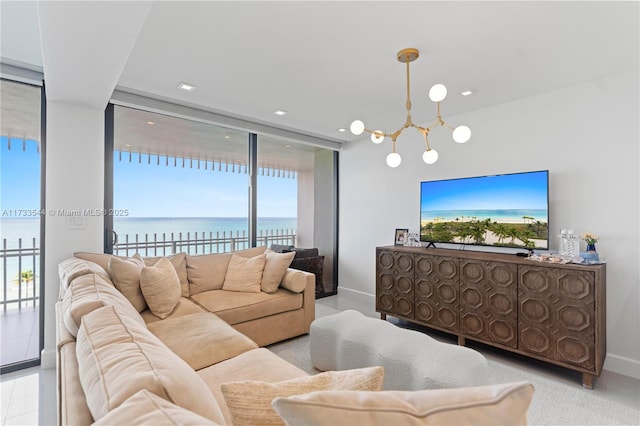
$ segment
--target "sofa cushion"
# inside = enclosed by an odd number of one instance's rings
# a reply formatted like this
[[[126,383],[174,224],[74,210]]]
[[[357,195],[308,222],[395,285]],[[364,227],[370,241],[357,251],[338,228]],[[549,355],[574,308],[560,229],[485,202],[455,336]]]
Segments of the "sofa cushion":
[[[160,258],[154,266],[144,266],[140,272],[140,287],[145,300],[152,313],[162,319],[166,318],[174,309],[180,300],[181,296],[181,288],[179,278],[172,263],[166,258]]]
[[[84,252],[75,252],[74,257],[81,259],[90,261],[97,264],[102,267],[106,271],[108,271],[108,267],[111,257],[115,257],[111,254],[102,253]],[[126,256],[115,256],[121,259],[126,259]]]
[[[147,306],[145,299],[140,288],[140,271],[144,266],[144,262],[141,256],[137,253],[130,258],[124,259],[114,256],[110,257],[108,267],[108,272],[115,287],[125,295],[125,296],[137,310],[139,312],[143,311]]]
[[[179,317],[192,314],[206,312],[206,310],[197,304],[187,298],[181,297],[178,303],[174,309],[165,319],[161,319],[152,313],[150,309],[140,312],[140,314],[144,321],[147,325],[155,322],[162,321],[167,319]]]
[[[220,407],[225,419],[225,424],[232,424],[231,415],[224,399],[220,385],[223,383],[244,380],[255,380],[269,382],[275,382],[308,376],[306,372],[297,367],[265,348],[260,348],[243,353],[237,356],[197,371],[197,373],[209,387]]]
[[[251,258],[247,258],[233,254],[228,265],[222,289],[226,291],[246,292],[257,293],[261,291],[261,285],[262,277],[266,261],[266,254],[262,254]]]
[[[458,425],[525,425],[527,420],[527,412],[534,390],[532,385],[525,382],[463,388],[411,391],[354,392],[336,391],[315,392],[303,395],[275,399],[272,405],[287,424],[323,425],[330,424],[367,424]]]
[[[147,328],[175,353],[190,365],[195,371],[225,360],[250,350],[258,348],[258,345],[249,338],[236,330],[227,323],[213,314],[207,312],[166,319],[149,324]]]
[[[190,410],[215,422],[223,423],[222,414],[213,396],[204,382],[186,363],[164,345],[149,330],[114,307],[104,307],[85,315],[78,333],[76,349],[80,381],[86,397],[88,406],[95,420],[99,420],[140,390],[145,389],[177,405]]]
[[[262,254],[266,251],[266,247],[262,246],[226,253],[220,253],[200,255],[186,255],[186,262],[190,296],[206,291],[221,289],[225,279],[227,267],[232,255],[236,255],[246,258],[250,258]]]
[[[261,291],[268,293],[275,293],[277,290],[295,254],[296,253],[277,253],[271,250],[266,250],[266,260],[261,283]]]
[[[113,410],[92,425],[94,426],[131,425],[215,425],[218,424],[193,412],[169,402],[146,390],[141,390],[129,398],[121,405]]]
[[[222,392],[231,415],[234,425],[283,425],[282,420],[274,410],[271,405],[272,400],[278,397],[286,397],[294,395],[298,395],[321,390],[380,391],[383,381],[384,371],[382,367],[371,367],[361,369],[326,372],[315,375],[273,383],[258,381],[240,381],[221,384]],[[337,420],[330,424],[346,424]]]
[[[178,276],[180,281],[181,287],[181,297],[189,297],[189,286],[186,262],[186,253],[177,253],[177,254],[166,256],[173,265]],[[161,257],[143,257],[144,262],[146,266],[154,266]]]
[[[191,296],[204,292],[212,290],[218,290],[222,288],[224,281],[228,264],[232,255],[227,253],[218,253],[214,254],[194,255],[187,255],[186,260],[187,272],[189,284],[189,292]]]
[[[100,275],[102,279],[110,280],[110,279],[106,271],[96,263],[72,257],[61,262],[58,266],[58,270],[60,281],[60,296],[59,300],[61,300],[70,283],[76,278],[83,275],[92,274]]]
[[[80,276],[72,281],[64,295],[61,305],[62,316],[65,327],[70,334],[76,337],[83,316],[99,308],[106,306],[116,306],[124,313],[143,326],[145,322],[137,311],[124,296],[102,277],[96,274],[89,274]]]
[[[303,301],[303,295],[300,293],[293,293],[284,289],[279,289],[273,294],[268,294],[263,292],[255,293],[237,292],[221,290],[216,290],[198,294],[190,298],[208,311],[214,313],[225,321],[232,325],[239,323],[301,308]]]

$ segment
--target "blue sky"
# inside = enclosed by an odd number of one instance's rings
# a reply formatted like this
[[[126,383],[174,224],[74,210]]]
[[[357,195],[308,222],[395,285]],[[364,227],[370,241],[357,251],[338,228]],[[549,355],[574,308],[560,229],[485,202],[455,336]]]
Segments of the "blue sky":
[[[128,209],[130,217],[248,217],[248,175],[243,173],[213,172],[209,170],[161,164],[147,164],[144,157],[142,163],[138,163],[137,157],[130,163],[127,156],[119,162],[116,155],[114,163],[114,209]],[[26,141],[26,151],[22,151],[22,141],[12,141],[12,150],[7,149],[7,137],[2,137],[0,152],[0,206],[2,210],[25,209],[40,209],[40,155],[37,151],[37,144],[33,141]],[[258,176],[258,217],[297,217],[297,179]]]
[[[1,137],[0,142],[2,146],[0,150],[0,202],[2,210],[15,209],[40,209],[40,155],[37,151],[37,143],[33,141],[26,141],[24,152],[21,140],[12,140],[12,148],[8,150],[8,141],[6,137]]]
[[[546,172],[537,172],[457,179],[423,182],[421,184],[421,211],[433,210],[506,209],[547,209],[547,183]]]

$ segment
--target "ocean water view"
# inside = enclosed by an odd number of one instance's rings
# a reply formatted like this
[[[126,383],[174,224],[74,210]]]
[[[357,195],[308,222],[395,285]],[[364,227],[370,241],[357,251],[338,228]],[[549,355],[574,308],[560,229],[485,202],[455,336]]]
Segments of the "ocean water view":
[[[423,222],[431,222],[438,221],[443,222],[456,221],[456,219],[462,222],[473,220],[483,221],[489,218],[492,222],[503,223],[524,223],[532,221],[546,223],[548,219],[548,213],[547,209],[490,209],[486,210],[478,209],[471,209],[469,210],[428,210],[422,211],[421,217]]]
[[[222,237],[223,231],[227,235],[248,232],[248,218],[190,218],[186,217],[166,218],[115,217],[114,222],[114,228],[119,237],[123,239],[125,234],[131,237],[136,234],[140,236],[156,234],[160,237],[163,233],[168,237],[173,233],[177,237],[181,232],[185,238],[187,233],[214,233],[219,232]],[[7,247],[17,247],[18,239],[22,239],[23,248],[27,244],[31,246],[33,237],[36,239],[36,247],[39,246],[39,218],[1,218],[0,223],[0,239],[7,239]],[[258,235],[262,233],[281,231],[297,231],[297,218],[269,218],[257,218]]]
[[[114,228],[118,235],[118,243],[132,242],[139,241],[155,241],[190,240],[191,244],[187,243],[176,246],[176,251],[184,251],[197,254],[220,252],[246,248],[246,242],[233,246],[229,241],[229,237],[246,237],[248,233],[248,218],[183,218],[153,218],[115,217]],[[9,298],[18,298],[19,294],[32,296],[37,289],[33,285],[40,275],[39,254],[28,254],[21,257],[4,257],[0,264],[0,276],[5,277],[8,283]],[[13,250],[19,247],[23,249],[40,248],[39,226],[41,221],[37,218],[5,218],[0,218],[0,243],[3,249]],[[265,239],[261,240],[260,236],[279,235],[286,234],[290,236],[296,234],[297,218],[269,218],[257,218],[258,238],[258,245],[264,244]],[[118,255],[133,255],[137,250],[144,256],[170,254],[172,249],[170,244],[165,248],[149,249],[132,247],[116,248]],[[220,239],[218,243],[194,245],[193,240],[200,240],[204,238]],[[35,278],[26,283],[19,284],[19,276],[27,271]],[[282,243],[277,239],[268,239],[273,242]],[[294,238],[288,238],[287,244]],[[0,293],[5,293],[3,288]]]

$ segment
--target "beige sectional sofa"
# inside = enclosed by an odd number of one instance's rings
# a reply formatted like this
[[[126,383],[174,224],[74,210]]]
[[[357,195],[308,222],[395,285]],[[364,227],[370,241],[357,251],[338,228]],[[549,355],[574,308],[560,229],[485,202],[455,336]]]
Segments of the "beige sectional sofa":
[[[382,366],[310,375],[260,345],[308,332],[314,316],[314,279],[312,274],[281,267],[286,260],[265,252],[263,247],[232,254],[192,256],[180,255],[158,259],[122,258],[99,254],[79,253],[59,265],[61,284],[60,300],[56,303],[57,325],[58,424],[68,425],[165,424],[199,425],[216,424],[252,425],[257,424],[396,424],[402,423],[427,424],[432,421],[462,424],[524,424],[533,389],[529,384],[522,383],[453,390],[409,392],[380,392],[385,375]],[[255,270],[263,271],[256,282]]]
[[[310,325],[315,317],[315,278],[313,274],[293,269],[287,268],[295,253],[274,253],[263,246],[230,253],[195,255],[177,254],[168,257],[177,272],[181,290],[179,303],[167,318],[179,317],[189,314],[203,312],[212,312],[261,346],[266,345],[308,333]],[[265,265],[258,276],[259,286],[252,288],[239,286],[236,291],[229,291],[226,285],[227,269],[233,257],[251,258],[265,255]],[[113,267],[113,255],[79,252],[74,254],[75,258],[87,260],[97,264],[110,276],[125,268]],[[134,303],[147,324],[161,320],[145,305],[143,296],[139,291],[127,298]],[[142,260],[147,267],[159,261],[160,257],[148,257]],[[246,282],[247,268],[241,267],[237,269],[241,272],[240,283]],[[122,266],[126,258],[118,257],[118,266]],[[271,283],[265,282],[270,277]],[[119,283],[113,282],[117,288]],[[265,276],[261,279],[262,271]]]

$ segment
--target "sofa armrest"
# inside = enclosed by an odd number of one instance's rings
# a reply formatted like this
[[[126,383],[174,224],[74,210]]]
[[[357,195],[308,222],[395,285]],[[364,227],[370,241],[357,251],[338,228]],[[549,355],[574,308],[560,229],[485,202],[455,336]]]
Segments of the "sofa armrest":
[[[312,322],[315,320],[315,299],[316,277],[313,273],[297,270],[289,267],[281,283],[282,287],[293,292],[299,293],[303,293],[303,307],[305,319],[305,332],[308,333]]]
[[[288,268],[280,284],[280,286],[286,289],[295,293],[301,293],[305,290],[308,285],[309,275],[313,278],[315,284],[315,277],[312,273],[304,271],[291,268]]]
[[[316,318],[316,276],[310,272],[300,271],[296,269],[288,268],[280,285],[288,290],[300,293],[299,287],[302,283],[297,280],[302,280],[304,277],[304,287],[302,291],[302,308],[304,311],[304,327],[305,333],[309,333],[309,329],[311,328],[311,324]],[[293,286],[293,282],[296,282],[296,286]],[[293,287],[293,291],[289,286]]]

